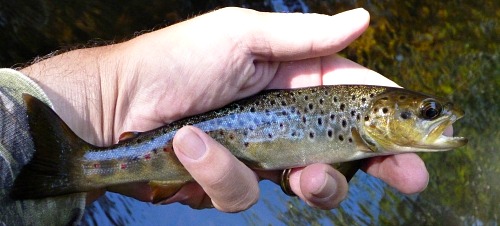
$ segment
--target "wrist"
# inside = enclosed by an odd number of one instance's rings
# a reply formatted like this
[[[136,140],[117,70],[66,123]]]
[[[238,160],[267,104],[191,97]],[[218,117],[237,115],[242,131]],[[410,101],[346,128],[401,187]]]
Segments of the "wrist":
[[[58,114],[76,134],[91,143],[98,145],[107,145],[111,144],[113,135],[112,130],[112,125],[114,112],[104,108],[105,104],[109,104],[113,90],[116,90],[116,83],[113,81],[116,74],[115,68],[118,68],[111,63],[112,51],[110,46],[73,50],[38,62],[21,70],[25,74],[31,78],[39,84],[52,102],[55,110]]]

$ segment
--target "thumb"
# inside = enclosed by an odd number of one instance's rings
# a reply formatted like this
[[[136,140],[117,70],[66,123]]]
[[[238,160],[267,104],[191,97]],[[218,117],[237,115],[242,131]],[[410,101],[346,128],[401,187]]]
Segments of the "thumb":
[[[179,160],[212,200],[212,204],[218,209],[225,212],[237,212],[247,209],[258,200],[259,193],[258,180],[255,173],[231,154],[232,153],[198,128],[191,126],[187,126],[180,129],[174,138],[173,145],[176,154]]]

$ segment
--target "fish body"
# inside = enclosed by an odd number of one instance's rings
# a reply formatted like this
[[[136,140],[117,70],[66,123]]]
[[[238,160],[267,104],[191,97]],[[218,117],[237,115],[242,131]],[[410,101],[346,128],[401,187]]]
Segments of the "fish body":
[[[157,129],[140,133],[125,133],[129,138],[109,147],[98,147],[87,143],[77,137],[51,109],[33,97],[25,96],[32,136],[37,150],[33,159],[20,173],[12,190],[12,196],[19,198],[38,198],[92,190],[118,184],[134,182],[149,182],[155,192],[155,200],[159,201],[175,193],[179,187],[193,179],[180,163],[173,152],[172,141],[177,130],[186,125],[198,127],[226,147],[241,161],[252,169],[273,170],[304,166],[314,163],[326,163],[331,164],[347,162],[374,156],[420,151],[424,152],[449,150],[466,144],[466,138],[442,136],[443,131],[464,114],[452,104],[443,99],[403,89],[377,86],[349,85],[332,86],[323,86],[286,90],[268,90],[251,97],[237,101],[219,109],[173,122]]]

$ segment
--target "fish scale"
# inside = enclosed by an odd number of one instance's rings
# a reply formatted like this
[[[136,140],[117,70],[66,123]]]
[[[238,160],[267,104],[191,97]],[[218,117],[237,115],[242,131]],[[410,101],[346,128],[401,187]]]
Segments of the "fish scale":
[[[209,112],[176,121],[157,129],[141,133],[133,132],[123,134],[127,139],[109,147],[97,147],[79,139],[52,110],[37,99],[30,96],[25,96],[32,135],[36,150],[33,159],[23,169],[17,178],[12,191],[13,196],[19,198],[38,198],[85,191],[134,182],[149,182],[154,194],[154,201],[158,202],[173,195],[183,184],[194,180],[178,160],[173,151],[172,141],[177,130],[186,125],[192,125],[201,129],[224,146],[241,161],[251,168],[262,170],[276,170],[304,166],[314,163],[343,163],[369,157],[415,151],[443,151],[464,145],[468,140],[460,137],[445,137],[440,134],[464,113],[446,100],[403,89],[389,87],[356,85],[337,85],[312,87],[287,90],[268,90]],[[348,169],[348,164],[336,164],[337,169]]]

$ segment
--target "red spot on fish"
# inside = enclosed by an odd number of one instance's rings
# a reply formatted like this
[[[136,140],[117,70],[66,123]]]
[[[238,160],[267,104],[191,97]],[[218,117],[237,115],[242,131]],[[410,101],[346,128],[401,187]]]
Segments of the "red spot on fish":
[[[166,146],[163,148],[163,152],[169,152],[173,151],[173,150],[172,146]]]
[[[96,163],[92,166],[95,168],[99,168],[102,166],[98,163]]]
[[[151,155],[149,154],[147,154],[143,157],[147,160],[151,159]]]
[[[121,163],[120,165],[120,169],[126,169],[127,168],[127,164],[125,163]]]

